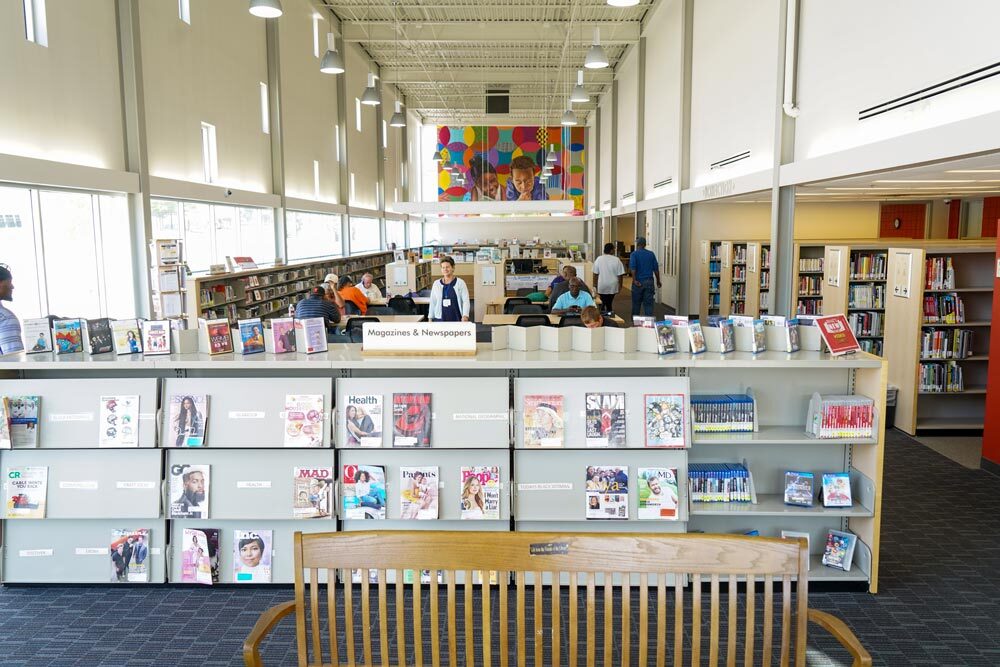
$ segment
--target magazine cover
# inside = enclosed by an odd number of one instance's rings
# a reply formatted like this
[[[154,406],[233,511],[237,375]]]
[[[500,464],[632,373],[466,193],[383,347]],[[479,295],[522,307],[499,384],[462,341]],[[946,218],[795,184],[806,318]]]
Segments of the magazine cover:
[[[206,322],[206,327],[209,343],[209,354],[214,355],[234,352],[230,328],[228,320],[210,320]]]
[[[498,466],[461,467],[461,520],[496,520],[500,518],[500,470]]]
[[[220,530],[213,528],[202,528],[198,529],[185,528],[183,532],[181,575],[181,583],[195,583],[205,585],[211,585],[219,582],[219,542]]]
[[[48,318],[39,318],[35,319],[28,319],[23,322],[24,350],[28,354],[53,351],[50,322]]]
[[[811,540],[810,533],[797,531],[785,530],[781,530],[780,534],[781,538],[786,539],[802,538],[806,539],[807,549],[811,554]],[[807,561],[807,570],[811,570],[811,559]]]
[[[145,322],[143,326],[143,333],[142,346],[144,354],[149,355],[170,353],[170,324],[169,320],[151,320]]]
[[[676,468],[638,468],[638,520],[677,520],[679,515],[678,509],[679,503],[677,473]]]
[[[170,497],[169,518],[182,518],[205,519],[209,518],[210,465],[173,464],[170,468]]]
[[[424,466],[422,467],[400,467],[400,518],[406,520],[429,520],[438,518],[438,488],[439,478],[438,467]]]
[[[348,447],[378,448],[382,447],[382,430],[383,424],[382,395],[346,395],[345,429]]]
[[[263,332],[264,328],[260,318],[254,318],[238,321],[238,327],[241,344],[242,355],[264,352],[265,349]]]
[[[700,322],[696,321],[690,321],[688,325],[688,330],[690,353],[693,354],[699,354],[705,352],[706,346],[703,331],[702,333]]]
[[[101,354],[113,351],[113,343],[110,319],[106,318],[99,318],[97,319],[91,319],[86,321],[88,342],[89,342],[89,354]]]
[[[564,436],[563,395],[525,395],[523,416],[524,426],[524,447],[562,447],[564,443]]]
[[[838,472],[836,473],[824,473],[822,479],[823,503],[825,507],[850,507],[853,505],[849,473],[845,472]]]
[[[142,353],[143,349],[141,341],[142,336],[138,322],[135,318],[130,320],[117,320],[112,323],[112,328],[115,351],[118,355],[129,354]]]
[[[586,443],[588,447],[624,447],[626,435],[625,393],[587,393],[585,398],[586,412]]]
[[[684,394],[645,394],[645,447],[683,448],[686,446],[685,439],[686,430],[685,425]]]
[[[657,336],[657,346],[659,355],[676,352],[676,346],[672,322],[668,321],[661,321],[655,323],[655,328]]]
[[[40,421],[40,396],[7,396],[7,412],[11,442],[13,448],[36,448],[38,444]]]
[[[145,528],[137,529],[113,529],[111,537],[110,554],[112,566],[111,575],[111,582],[122,583],[145,583],[149,581],[149,539],[150,529]]]
[[[293,318],[277,318],[271,320],[270,334],[273,344],[272,348],[274,354],[282,354],[296,351],[296,347]]]
[[[4,396],[0,396],[0,449],[12,449],[12,440],[10,430],[10,413],[8,405],[8,399]]]
[[[850,570],[856,545],[857,538],[854,534],[831,529],[827,535],[827,540],[821,564],[846,571]]]
[[[45,518],[45,513],[47,489],[47,466],[34,466],[30,467],[6,468],[6,518],[11,519],[17,518],[38,519]]]
[[[789,471],[785,473],[785,479],[784,502],[789,505],[808,506],[812,506],[814,474],[807,472],[801,472]]]
[[[293,518],[298,519],[308,519],[331,517],[334,492],[333,468],[310,468],[294,467],[293,472]]]
[[[431,446],[431,423],[432,417],[430,393],[394,393],[393,398],[393,447],[415,447],[426,448]]]
[[[296,346],[298,351],[308,354],[325,351],[328,349],[327,344],[325,320],[321,317],[316,318],[311,318],[295,319],[294,323],[296,331]]]
[[[129,396],[100,396],[99,447],[138,447],[139,395]]]
[[[763,320],[753,320],[753,347],[752,352],[757,353],[765,351],[766,349],[765,326]]]
[[[234,533],[234,583],[271,583],[272,530],[242,530],[236,529]]]
[[[385,467],[377,465],[357,465],[347,464],[343,466],[341,478],[344,519],[367,519],[382,520],[386,519],[386,490]]]
[[[162,446],[185,447],[200,447],[204,445],[208,413],[208,396],[204,394],[171,395],[169,403],[168,416],[169,431],[167,439]]]
[[[284,447],[323,447],[324,417],[324,396],[321,394],[311,395],[286,395],[285,402]]]
[[[57,354],[62,354],[80,352],[83,350],[82,343],[82,322],[78,319],[65,319],[61,320],[55,320],[53,324],[53,334],[55,350]]]
[[[621,520],[628,519],[628,466],[588,466],[586,473],[586,519],[606,519]]]

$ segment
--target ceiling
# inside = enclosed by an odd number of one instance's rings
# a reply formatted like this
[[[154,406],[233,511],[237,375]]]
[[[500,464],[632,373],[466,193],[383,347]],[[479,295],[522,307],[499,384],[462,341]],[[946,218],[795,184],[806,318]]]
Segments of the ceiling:
[[[610,7],[605,0],[494,0],[488,3],[465,0],[323,0],[325,5],[341,20],[343,41],[360,45],[379,66],[383,81],[398,87],[411,111],[415,111],[426,124],[467,123],[558,122],[597,28],[611,67],[598,70],[585,70],[584,81],[592,103],[572,105],[581,123],[596,106],[597,97],[612,83],[614,69],[630,45],[638,42],[642,20],[657,0],[641,0],[637,6],[626,8]],[[511,113],[501,117],[485,115],[486,89],[508,89]]]

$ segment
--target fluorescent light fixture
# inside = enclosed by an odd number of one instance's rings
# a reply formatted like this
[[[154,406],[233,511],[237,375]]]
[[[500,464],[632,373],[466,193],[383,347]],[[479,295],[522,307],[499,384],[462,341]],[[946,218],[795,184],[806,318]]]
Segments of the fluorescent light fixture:
[[[912,180],[875,180],[874,183],[897,183],[901,184],[918,183],[971,183],[975,181],[971,180],[945,179],[929,179],[923,180],[916,179]]]
[[[380,95],[378,90],[375,86],[375,77],[373,73],[369,72],[368,75],[368,84],[361,98],[361,104],[372,106],[378,106],[381,102]]]
[[[635,6],[639,4],[639,0],[607,0],[607,5],[615,7],[630,7]]]
[[[574,87],[569,98],[572,102],[585,103],[590,101],[590,97],[583,85],[583,70],[578,70],[577,75],[577,83]]]
[[[395,103],[395,111],[388,124],[392,127],[406,127],[406,119],[404,115],[401,111],[401,102],[397,100]]]
[[[609,66],[609,61],[607,56],[600,44],[600,32],[599,28],[595,28],[594,33],[594,39],[592,44],[586,55],[584,66],[589,69],[601,69]]]
[[[343,58],[336,49],[334,33],[327,33],[327,44],[328,48],[321,61],[320,72],[328,74],[341,74],[346,70]]]
[[[250,0],[249,12],[253,15],[262,18],[275,18],[279,17],[283,14],[280,0]]]
[[[575,114],[571,109],[567,109],[563,114],[560,122],[562,126],[573,126],[577,125],[577,119]]]

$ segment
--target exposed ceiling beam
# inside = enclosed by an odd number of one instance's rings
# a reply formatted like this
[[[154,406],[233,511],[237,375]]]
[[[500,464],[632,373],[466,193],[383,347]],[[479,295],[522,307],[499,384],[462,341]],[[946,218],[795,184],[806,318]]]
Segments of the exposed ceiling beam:
[[[550,23],[519,21],[484,21],[480,22],[415,22],[400,23],[406,34],[399,39],[414,42],[433,42],[443,44],[458,42],[478,42],[507,44],[549,42],[562,44],[566,38],[565,31],[569,23]],[[635,43],[639,41],[641,26],[639,22],[610,22],[576,23],[573,29],[573,40],[582,44],[589,44],[595,27],[601,28],[601,42],[608,45]],[[394,25],[384,22],[353,22],[345,21],[342,29],[344,42],[393,42],[397,36]]]
[[[496,70],[476,69],[454,69],[428,73],[420,70],[409,68],[404,69],[383,67],[380,72],[383,81],[393,83],[453,83],[500,84],[535,83],[555,80],[564,81],[566,72],[575,72],[575,68],[565,68],[561,71],[556,68],[515,70],[505,69],[502,62],[498,62]],[[615,73],[609,68],[601,70],[585,70],[584,79],[587,84],[611,84]]]

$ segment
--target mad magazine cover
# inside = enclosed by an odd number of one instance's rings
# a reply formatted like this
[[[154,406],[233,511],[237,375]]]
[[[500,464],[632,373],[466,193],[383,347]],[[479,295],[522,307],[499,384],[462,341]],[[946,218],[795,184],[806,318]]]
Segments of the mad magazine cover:
[[[625,447],[626,435],[625,393],[587,393],[585,399],[586,413],[586,443],[588,447]]]
[[[560,395],[525,395],[524,400],[524,447],[562,447],[564,443],[564,424],[563,407],[564,397]]]
[[[186,583],[195,583],[205,585],[211,585],[219,582],[219,546],[220,530],[215,528],[203,528],[197,529],[185,528],[183,532],[181,573],[181,582]]]
[[[173,464],[170,468],[170,495],[169,518],[182,518],[205,519],[209,518],[210,465]]]
[[[208,414],[208,396],[203,394],[170,395],[168,410],[168,431],[166,440],[162,445],[168,447],[199,447],[204,446]]]
[[[305,519],[326,518],[331,516],[334,491],[333,468],[326,467],[316,468],[294,467],[293,472],[293,518],[298,519]]]
[[[394,393],[393,398],[393,447],[415,447],[426,448],[431,446],[431,425],[432,417],[430,393]]]
[[[149,560],[150,550],[149,543],[150,529],[146,528],[137,529],[112,529],[110,548],[111,566],[111,582],[124,583],[145,583],[149,581]]]
[[[461,520],[496,520],[500,518],[500,466],[474,466],[461,468]]]
[[[323,447],[324,419],[324,397],[321,393],[313,395],[285,395],[284,447]]]
[[[139,395],[129,396],[100,396],[99,447],[138,447]]]
[[[42,466],[6,468],[6,518],[11,519],[19,518],[34,519],[40,519],[45,518],[47,487],[47,467]]]
[[[438,466],[424,466],[422,467],[400,467],[400,518],[406,520],[429,520],[438,518],[438,491],[439,477]]]
[[[234,533],[233,548],[234,583],[271,583],[272,530],[242,530],[236,529]]]
[[[683,394],[646,394],[644,415],[645,429],[645,447],[685,448],[686,423],[685,398]]]
[[[586,519],[606,519],[621,520],[628,519],[628,466],[588,466],[586,472],[585,488],[586,498]]]
[[[383,400],[382,395],[346,395],[345,422],[346,443],[348,447],[377,448],[382,447],[383,410],[382,404]]]
[[[386,519],[386,494],[385,471],[384,466],[374,465],[361,465],[345,464],[342,469],[342,475],[341,479],[343,503],[343,515],[345,519],[365,519],[382,520]]]
[[[677,473],[677,468],[638,468],[638,520],[677,520],[679,503]]]

